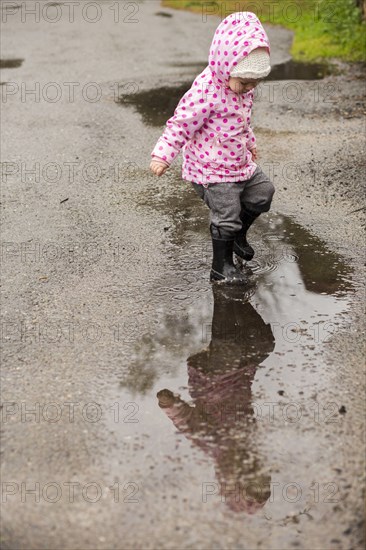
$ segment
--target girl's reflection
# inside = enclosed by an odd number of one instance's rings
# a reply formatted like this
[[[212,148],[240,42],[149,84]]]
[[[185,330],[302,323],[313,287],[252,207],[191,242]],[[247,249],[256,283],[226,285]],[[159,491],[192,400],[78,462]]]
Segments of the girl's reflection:
[[[188,404],[167,389],[162,390],[157,394],[159,405],[166,413],[178,430],[214,459],[219,491],[222,499],[235,512],[245,511],[252,514],[263,507],[270,495],[270,475],[260,473],[263,469],[257,456],[253,440],[255,425],[252,402],[251,388],[257,366],[263,362],[274,349],[274,338],[270,325],[266,324],[250,303],[242,299],[243,288],[213,286],[214,302],[211,342],[207,348],[188,358],[189,391],[194,404]]]

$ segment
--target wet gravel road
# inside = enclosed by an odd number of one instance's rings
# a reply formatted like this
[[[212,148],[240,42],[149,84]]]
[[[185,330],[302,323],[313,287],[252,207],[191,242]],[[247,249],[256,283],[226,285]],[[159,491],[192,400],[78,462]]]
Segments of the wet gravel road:
[[[148,171],[151,151],[177,101],[204,65],[217,19],[162,8],[158,1],[102,2],[88,8],[55,2],[44,11],[40,3],[18,2],[19,8],[1,6],[3,19],[2,78],[2,347],[2,544],[4,549],[123,549],[127,548],[362,549],[362,502],[364,482],[363,259],[364,99],[362,67],[338,64],[338,72],[319,80],[291,80],[282,69],[276,81],[263,83],[255,104],[254,119],[261,165],[274,179],[276,193],[272,211],[258,220],[250,235],[258,254],[250,265],[253,280],[241,295],[233,289],[212,288],[208,281],[211,254],[206,209],[180,175],[180,158],[164,178],[154,178]],[[269,28],[275,65],[288,62],[291,34],[283,29]],[[39,17],[26,12],[38,3]]]

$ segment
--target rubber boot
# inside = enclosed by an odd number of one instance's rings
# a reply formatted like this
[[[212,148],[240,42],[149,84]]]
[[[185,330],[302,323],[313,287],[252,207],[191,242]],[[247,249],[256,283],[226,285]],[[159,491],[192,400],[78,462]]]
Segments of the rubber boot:
[[[253,258],[255,252],[253,248],[249,244],[247,240],[247,232],[255,220],[261,213],[250,212],[250,211],[243,209],[241,213],[240,218],[242,222],[242,229],[236,234],[233,249],[235,254],[244,260],[249,261]]]
[[[220,281],[237,284],[238,283],[247,283],[249,278],[234,266],[233,259],[233,255],[234,237],[231,238],[222,236],[221,237],[217,229],[213,231],[211,229],[213,252],[213,258],[212,267],[210,275],[210,281]]]

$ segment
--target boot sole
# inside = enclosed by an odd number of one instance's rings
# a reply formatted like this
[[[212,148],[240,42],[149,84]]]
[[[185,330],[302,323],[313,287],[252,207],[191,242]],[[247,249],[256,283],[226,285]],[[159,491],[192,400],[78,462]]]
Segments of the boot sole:
[[[234,242],[233,251],[234,253],[241,258],[246,261],[249,261],[253,259],[254,255],[254,250],[253,253],[248,253],[246,252],[242,249],[235,243]]]

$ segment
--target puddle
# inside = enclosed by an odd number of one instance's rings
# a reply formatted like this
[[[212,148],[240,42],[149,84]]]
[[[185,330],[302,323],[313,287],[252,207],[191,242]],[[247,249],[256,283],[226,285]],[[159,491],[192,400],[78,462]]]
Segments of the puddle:
[[[120,97],[117,103],[124,105],[133,105],[142,116],[143,122],[150,126],[164,126],[167,120],[173,114],[179,100],[190,87],[192,83],[191,81],[174,87],[165,86],[163,87],[131,94]]]
[[[173,16],[172,14],[165,12],[160,11],[158,12],[157,12],[153,15],[157,16],[169,18],[172,18]]]
[[[13,68],[17,68],[21,66],[24,60],[25,59],[15,58],[13,59],[0,59],[0,69]]]
[[[273,66],[270,75],[265,79],[270,81],[285,80],[316,80],[321,79],[331,74],[334,74],[338,72],[335,66],[328,63],[309,63],[297,62],[293,60],[286,61],[288,62]]]
[[[297,501],[275,497],[274,488],[295,481],[301,488],[310,487],[314,479],[314,457],[324,456],[324,441],[313,420],[316,408],[336,422],[341,421],[341,402],[324,411],[321,397],[328,389],[334,374],[326,356],[327,342],[347,325],[348,298],[352,289],[350,268],[319,239],[289,218],[274,213],[258,219],[250,232],[250,241],[256,250],[255,259],[249,264],[253,272],[249,287],[228,287],[208,284],[211,255],[207,210],[190,188],[181,186],[173,191],[156,193],[156,188],[135,198],[141,210],[154,208],[173,220],[164,247],[172,265],[151,296],[151,305],[156,313],[153,327],[136,345],[130,361],[129,374],[122,379],[114,397],[121,402],[137,403],[144,421],[114,431],[124,450],[124,465],[144,476],[142,514],[161,508],[169,496],[190,504],[184,519],[191,525],[214,520],[225,522],[226,529],[236,529],[236,518],[253,518],[252,528],[262,534],[291,515],[298,523],[309,508],[309,496],[305,490]],[[311,518],[321,520],[327,505],[321,502],[311,509]],[[108,466],[110,474],[118,476],[120,465],[117,457],[109,456]],[[289,547],[288,531],[282,532],[282,547]],[[299,421],[303,423],[303,430],[298,430]],[[175,217],[180,208],[181,218]]]

